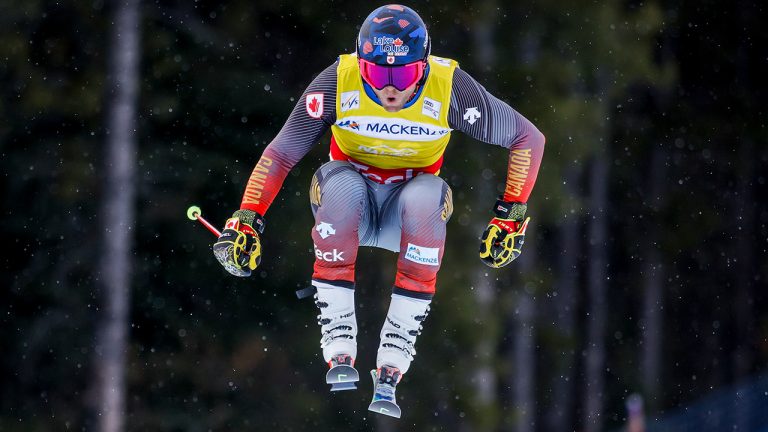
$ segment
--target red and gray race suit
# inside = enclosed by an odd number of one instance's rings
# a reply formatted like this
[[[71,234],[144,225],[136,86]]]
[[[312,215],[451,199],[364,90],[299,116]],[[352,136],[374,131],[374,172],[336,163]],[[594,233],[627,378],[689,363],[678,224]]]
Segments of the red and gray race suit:
[[[315,253],[313,280],[353,288],[358,246],[373,246],[399,252],[398,269],[394,285],[395,292],[414,297],[431,298],[435,291],[435,282],[444,251],[446,224],[452,210],[451,193],[447,184],[437,176],[427,173],[397,182],[378,183],[360,171],[377,167],[359,167],[348,161],[327,162],[316,171],[310,192],[315,221],[312,231]],[[479,83],[458,67],[453,77],[448,120],[451,129],[460,131],[480,141],[509,149],[509,161],[504,201],[526,203],[535,183],[544,148],[544,137],[532,123],[508,105],[487,92]],[[290,170],[320,139],[336,121],[335,103],[337,87],[336,62],[318,75],[305,91],[282,128],[265,150],[253,171],[245,191],[241,207],[265,214]],[[325,103],[320,118],[308,115],[305,99],[307,95],[322,93]],[[520,176],[520,154],[526,155],[525,176]]]

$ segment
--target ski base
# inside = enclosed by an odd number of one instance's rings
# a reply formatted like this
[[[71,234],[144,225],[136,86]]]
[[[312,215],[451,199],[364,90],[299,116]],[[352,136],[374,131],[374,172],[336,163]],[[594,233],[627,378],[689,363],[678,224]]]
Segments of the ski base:
[[[369,411],[375,412],[379,414],[390,416],[396,418],[401,418],[401,411],[399,406],[393,402],[385,400],[376,400],[371,402],[369,406]]]
[[[359,380],[359,375],[357,370],[353,367],[346,365],[337,365],[329,370],[326,375],[326,382],[331,385],[331,392],[340,391],[353,390],[357,388],[355,383]]]

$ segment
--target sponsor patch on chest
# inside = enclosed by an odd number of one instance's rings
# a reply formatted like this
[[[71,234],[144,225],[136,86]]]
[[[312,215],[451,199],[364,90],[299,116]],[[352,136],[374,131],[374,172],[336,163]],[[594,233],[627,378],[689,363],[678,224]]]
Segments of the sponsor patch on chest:
[[[422,108],[422,114],[426,115],[434,119],[439,119],[441,107],[442,103],[427,97],[424,97]]]
[[[341,104],[341,112],[345,112],[349,110],[356,109],[360,108],[360,93],[358,90],[341,93],[340,100]]]
[[[451,132],[451,129],[427,123],[415,122],[402,119],[389,118],[370,116],[352,116],[337,120],[335,126],[341,129],[353,132],[359,135],[371,138],[403,141],[422,142],[435,141],[445,136]]]

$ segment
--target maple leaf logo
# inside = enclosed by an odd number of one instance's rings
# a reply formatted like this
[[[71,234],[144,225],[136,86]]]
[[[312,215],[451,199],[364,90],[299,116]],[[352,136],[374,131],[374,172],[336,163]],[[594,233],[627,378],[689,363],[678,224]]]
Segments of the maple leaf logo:
[[[399,47],[400,46],[404,43],[403,42],[400,38],[398,38],[393,41],[394,45]]]
[[[322,115],[324,110],[323,107],[323,99],[324,101],[323,93],[311,93],[306,96],[306,110],[308,115],[312,118],[319,119]]]
[[[317,113],[318,111],[319,105],[318,101],[316,97],[313,97],[313,98],[309,104],[309,107],[312,112]]]

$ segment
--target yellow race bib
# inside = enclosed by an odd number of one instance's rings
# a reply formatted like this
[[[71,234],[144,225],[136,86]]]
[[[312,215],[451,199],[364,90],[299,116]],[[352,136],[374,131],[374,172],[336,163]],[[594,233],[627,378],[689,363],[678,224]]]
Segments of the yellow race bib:
[[[458,64],[454,60],[432,56],[429,57],[429,74],[418,98],[409,106],[397,112],[388,112],[365,93],[356,54],[341,55],[337,71],[336,122],[332,127],[333,141],[330,155],[340,151],[346,157],[371,167],[387,170],[400,169],[414,169],[437,166],[429,172],[438,170],[452,130],[448,124],[448,112],[450,103],[453,73]]]

